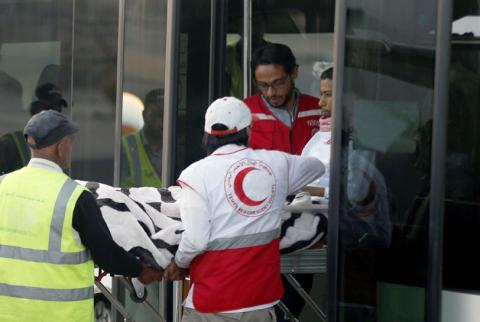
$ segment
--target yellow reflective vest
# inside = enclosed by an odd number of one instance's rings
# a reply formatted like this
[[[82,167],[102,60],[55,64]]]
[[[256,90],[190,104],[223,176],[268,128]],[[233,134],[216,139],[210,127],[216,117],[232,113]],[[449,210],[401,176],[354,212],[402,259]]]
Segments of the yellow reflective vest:
[[[129,174],[127,178],[121,178],[121,187],[141,187],[146,186],[159,188],[161,185],[161,180],[158,175],[148,156],[141,138],[140,132],[136,132],[122,137],[122,145],[127,158],[128,164]]]
[[[85,189],[63,173],[37,167],[25,167],[3,177],[0,183],[0,322],[29,321],[69,322],[74,321],[93,321],[93,300],[94,266],[88,251],[81,243],[78,235],[72,227],[72,218],[77,199]]]

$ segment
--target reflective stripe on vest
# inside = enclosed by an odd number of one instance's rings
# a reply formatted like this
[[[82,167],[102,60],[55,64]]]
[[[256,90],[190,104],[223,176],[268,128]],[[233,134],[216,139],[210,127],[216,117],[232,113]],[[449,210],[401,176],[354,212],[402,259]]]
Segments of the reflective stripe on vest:
[[[161,181],[157,173],[148,156],[142,141],[141,138],[140,131],[132,134],[122,137],[122,144],[128,161],[129,177],[127,178],[121,178],[122,186],[133,186],[137,187],[148,186],[161,187]]]
[[[320,116],[322,114],[320,109],[316,109],[314,110],[310,110],[299,112],[297,118],[307,117],[316,116]]]
[[[252,115],[252,119],[253,121],[262,120],[276,120],[274,116],[262,113],[253,113]]]
[[[88,251],[85,251],[73,253],[64,253],[58,252],[29,249],[19,247],[0,245],[0,257],[37,262],[55,264],[80,264],[86,262],[90,259],[90,255]]]
[[[139,144],[137,144],[137,139],[136,135],[130,135],[126,137],[127,146],[131,149],[127,149],[127,153],[130,157],[129,159],[130,176],[134,175],[134,181],[136,186],[141,186],[142,181],[141,178],[141,166],[140,159],[138,153],[138,148]],[[135,153],[130,153],[133,151]]]
[[[227,249],[240,248],[252,246],[264,245],[269,243],[276,238],[280,237],[280,229],[275,229],[275,230],[253,234],[246,235],[229,238],[219,238],[209,242],[207,246],[207,250],[223,250]]]
[[[20,298],[36,300],[53,301],[58,301],[62,302],[67,301],[79,301],[92,298],[94,291],[92,287],[88,287],[76,289],[52,289],[32,287],[21,286],[17,286],[0,283],[0,295],[3,295]]]

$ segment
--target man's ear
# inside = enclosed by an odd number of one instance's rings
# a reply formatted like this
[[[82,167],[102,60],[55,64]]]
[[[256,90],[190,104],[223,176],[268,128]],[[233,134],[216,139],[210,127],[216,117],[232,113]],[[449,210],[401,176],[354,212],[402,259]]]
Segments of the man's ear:
[[[55,147],[55,151],[58,158],[61,160],[63,159],[63,151],[64,139],[66,138],[62,138],[56,145]]]
[[[293,69],[291,75],[291,76],[293,80],[297,79],[299,70],[299,66],[297,64]]]
[[[66,144],[68,144],[68,136],[64,136],[57,144],[56,146],[56,150],[58,157],[60,157],[61,160],[64,161],[65,155],[64,156],[65,148]]]

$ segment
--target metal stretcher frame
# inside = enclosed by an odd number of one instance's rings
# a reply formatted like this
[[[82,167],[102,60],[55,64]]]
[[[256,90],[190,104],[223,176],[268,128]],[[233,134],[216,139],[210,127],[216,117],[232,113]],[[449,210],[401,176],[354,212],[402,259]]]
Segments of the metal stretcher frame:
[[[327,269],[327,251],[325,247],[320,249],[308,249],[296,253],[284,255],[281,256],[281,272],[288,282],[299,294],[312,309],[315,313],[322,321],[326,321],[326,315],[319,307],[312,298],[302,287],[293,276],[292,274],[326,273]],[[291,321],[298,321],[284,304],[280,301],[279,306]]]
[[[294,253],[281,256],[281,272],[292,286],[313,310],[322,321],[326,321],[326,315],[318,306],[311,297],[301,286],[292,275],[293,274],[326,273],[327,263],[327,251],[325,247],[321,249],[309,249]],[[121,302],[119,302],[103,284],[99,280],[95,280],[95,284],[115,308],[123,317],[125,322],[134,322],[133,318],[128,312]],[[156,321],[165,322],[165,320],[147,300],[141,303],[150,310]],[[286,315],[292,321],[299,321],[281,301],[279,305]],[[119,279],[131,293],[133,291],[131,285],[125,278],[121,277]],[[182,292],[177,292],[177,303],[181,303]]]
[[[123,317],[123,322],[136,322],[131,315],[120,301],[101,283],[101,281],[96,279],[95,284],[104,296],[109,300],[111,304]],[[145,306],[152,314],[155,320],[159,322],[166,322],[166,321],[149,301],[146,299],[140,303]],[[118,279],[125,287],[129,292],[134,292],[132,286],[125,277],[118,277]]]

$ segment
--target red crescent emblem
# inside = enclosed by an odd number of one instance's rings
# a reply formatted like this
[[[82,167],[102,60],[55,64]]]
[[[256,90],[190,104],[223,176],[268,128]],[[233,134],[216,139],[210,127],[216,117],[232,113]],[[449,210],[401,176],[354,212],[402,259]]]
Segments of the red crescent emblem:
[[[240,201],[249,206],[257,206],[264,202],[266,199],[265,197],[264,199],[259,201],[253,200],[246,195],[244,190],[243,189],[243,182],[245,178],[248,173],[254,170],[259,170],[254,167],[248,167],[246,168],[241,170],[236,176],[234,180],[234,191]]]

